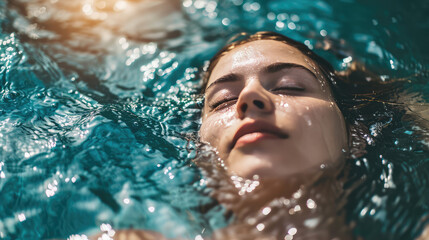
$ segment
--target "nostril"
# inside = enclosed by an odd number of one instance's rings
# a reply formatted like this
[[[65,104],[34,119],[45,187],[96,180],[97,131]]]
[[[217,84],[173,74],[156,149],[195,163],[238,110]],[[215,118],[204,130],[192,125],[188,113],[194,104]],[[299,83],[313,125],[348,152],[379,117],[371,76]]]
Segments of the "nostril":
[[[246,112],[247,108],[247,104],[243,104],[241,107],[241,110],[243,113]]]
[[[264,107],[264,103],[263,102],[258,100],[254,100],[253,102],[255,106],[256,106],[261,109],[265,108]]]

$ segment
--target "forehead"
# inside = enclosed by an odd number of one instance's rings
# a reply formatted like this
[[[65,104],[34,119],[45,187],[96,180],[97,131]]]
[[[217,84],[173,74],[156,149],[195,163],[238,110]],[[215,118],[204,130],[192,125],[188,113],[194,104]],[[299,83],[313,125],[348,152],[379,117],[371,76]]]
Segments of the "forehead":
[[[276,62],[288,63],[292,63],[304,66],[314,73],[315,73],[316,64],[297,49],[282,42],[271,40],[257,40],[239,46],[222,56],[210,75],[209,83],[226,74],[233,73],[251,73],[257,71],[263,67]]]

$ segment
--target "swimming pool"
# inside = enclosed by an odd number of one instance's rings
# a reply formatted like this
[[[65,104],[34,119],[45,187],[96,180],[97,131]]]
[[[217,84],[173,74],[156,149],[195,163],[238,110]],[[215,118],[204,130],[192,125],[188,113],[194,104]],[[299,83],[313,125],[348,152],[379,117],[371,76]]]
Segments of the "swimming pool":
[[[427,34],[429,26],[429,4],[423,0],[411,2],[391,1],[289,1],[280,0],[262,1],[231,0],[227,1],[193,0],[174,1],[66,0],[0,0],[0,77],[1,81],[0,136],[0,239],[35,239],[66,238],[73,234],[93,234],[111,227],[151,229],[167,236],[194,239],[198,235],[209,236],[212,231],[228,225],[230,218],[224,215],[224,209],[209,196],[205,178],[192,161],[198,154],[194,141],[200,122],[199,74],[205,63],[233,34],[242,31],[270,30],[279,32],[302,42],[330,61],[339,70],[346,69],[352,61],[362,62],[385,79],[407,78],[401,86],[407,93],[406,98],[415,102],[415,111],[424,110],[429,99]],[[419,131],[414,119],[403,118],[404,112],[385,111],[374,116],[364,116],[375,143],[368,147],[368,154],[350,163],[353,181],[362,183],[351,188],[345,208],[348,220],[353,223],[355,235],[370,239],[414,239],[429,222],[429,153],[422,137],[426,130]]]

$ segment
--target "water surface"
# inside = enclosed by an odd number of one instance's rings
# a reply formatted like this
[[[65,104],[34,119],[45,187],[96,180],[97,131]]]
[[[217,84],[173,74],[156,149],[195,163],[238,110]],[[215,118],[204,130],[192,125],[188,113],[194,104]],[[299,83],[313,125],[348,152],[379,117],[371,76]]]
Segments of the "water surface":
[[[331,62],[337,70],[344,70],[353,62],[360,62],[386,80],[401,81],[400,87],[380,109],[361,117],[369,127],[374,144],[369,146],[367,155],[349,162],[354,174],[352,180],[363,182],[349,194],[346,206],[347,221],[354,226],[353,233],[366,239],[412,239],[419,235],[429,218],[429,156],[427,148],[427,120],[408,118],[405,108],[389,108],[393,105],[413,101],[410,111],[426,112],[429,93],[428,77],[429,51],[426,46],[429,23],[427,1],[390,1],[318,0],[287,1],[281,0],[260,1],[242,0],[217,1],[205,0],[158,0],[154,1],[120,0],[0,0],[0,239],[31,239],[66,238],[73,234],[93,234],[107,227],[152,229],[167,236],[194,239],[197,235],[208,236],[215,230],[225,227],[232,219],[225,214],[225,209],[209,196],[205,177],[192,161],[197,155],[195,139],[200,122],[200,73],[206,61],[236,32],[266,30],[277,31],[304,43]]]

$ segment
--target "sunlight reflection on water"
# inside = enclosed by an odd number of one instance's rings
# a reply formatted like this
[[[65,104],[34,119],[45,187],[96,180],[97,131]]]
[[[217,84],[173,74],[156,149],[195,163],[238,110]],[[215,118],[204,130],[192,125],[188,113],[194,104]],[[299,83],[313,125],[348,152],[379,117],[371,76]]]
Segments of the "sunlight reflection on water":
[[[0,0],[0,150],[0,237],[7,239],[33,239],[58,238],[83,239],[87,236],[71,234],[106,232],[119,228],[139,228],[159,231],[170,237],[178,236],[192,238],[210,236],[212,230],[224,227],[232,220],[224,215],[225,209],[210,198],[208,187],[214,180],[203,176],[192,160],[197,154],[211,154],[203,151],[196,153],[194,140],[200,123],[200,108],[203,100],[199,95],[200,73],[206,61],[234,34],[241,31],[274,30],[299,40],[325,57],[338,69],[345,69],[355,62],[362,62],[379,72],[386,81],[408,76],[410,97],[417,103],[426,103],[428,94],[427,75],[420,74],[428,69],[426,44],[427,20],[425,3],[407,4],[396,1],[390,4],[348,1],[292,1],[287,4],[282,0],[262,1],[165,0],[153,1],[119,0],[66,0],[12,1]],[[400,239],[415,237],[421,229],[428,215],[425,191],[428,183],[427,151],[417,135],[419,125],[386,113],[364,118],[370,123],[368,155],[351,163],[356,180],[365,182],[352,191],[346,210],[350,222],[356,225],[355,234],[373,239],[390,237]],[[294,196],[296,199],[282,199],[281,204],[263,207],[260,218],[248,219],[254,230],[265,232],[272,223],[262,216],[295,215],[299,212],[320,210],[320,199],[312,196]],[[231,178],[241,196],[256,191],[259,181]],[[324,224],[318,217],[303,221],[304,226],[311,229]],[[288,225],[286,238],[298,237],[301,228]]]

